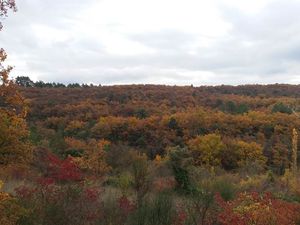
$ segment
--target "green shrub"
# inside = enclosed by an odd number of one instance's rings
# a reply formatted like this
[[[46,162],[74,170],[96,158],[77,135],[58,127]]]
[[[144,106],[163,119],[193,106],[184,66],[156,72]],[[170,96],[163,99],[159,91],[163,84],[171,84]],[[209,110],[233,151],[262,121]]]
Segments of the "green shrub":
[[[212,187],[213,192],[218,193],[220,194],[222,198],[226,201],[232,200],[235,196],[236,192],[236,187],[234,183],[226,176],[218,178],[213,182]]]
[[[99,221],[98,221],[97,225],[118,225],[125,224],[125,222],[121,214],[121,212],[120,208],[118,204],[118,199],[119,195],[112,191],[110,191],[103,197],[102,202],[103,206],[102,211],[102,215],[103,215]]]
[[[191,185],[189,174],[188,171],[188,166],[192,161],[189,151],[185,148],[176,147],[171,149],[170,150],[169,154],[170,158],[170,162],[171,166],[175,179],[177,183],[177,190],[180,192],[184,193],[188,193],[192,190]]]
[[[167,193],[162,193],[152,198],[143,201],[143,202],[131,216],[129,219],[128,224],[131,225],[168,225],[172,224],[172,219],[174,218],[175,214],[174,203],[171,195]]]
[[[282,103],[278,103],[274,105],[272,109],[272,113],[276,113],[279,112],[281,113],[292,114],[292,109],[286,105]]]
[[[216,218],[215,214],[216,210],[214,208],[214,193],[208,190],[207,190],[200,188],[194,188],[190,195],[189,194],[185,200],[184,208],[185,207],[187,214],[187,216],[185,224],[188,225],[202,225],[211,224],[214,219],[215,218]]]

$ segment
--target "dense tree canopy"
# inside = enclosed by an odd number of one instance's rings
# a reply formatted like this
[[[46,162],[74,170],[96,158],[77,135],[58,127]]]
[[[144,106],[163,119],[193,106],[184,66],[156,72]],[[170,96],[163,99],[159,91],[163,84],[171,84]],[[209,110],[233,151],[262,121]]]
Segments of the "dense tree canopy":
[[[134,85],[130,86],[113,86],[69,88],[46,88],[28,87],[21,89],[23,94],[31,101],[31,108],[28,119],[31,127],[31,136],[34,143],[45,145],[62,154],[68,150],[66,140],[72,139],[87,142],[92,139],[99,140],[107,140],[114,144],[120,144],[138,149],[152,159],[158,155],[165,156],[168,148],[177,146],[184,147],[188,146],[194,157],[195,165],[207,165],[220,166],[226,169],[235,169],[247,164],[247,161],[256,161],[264,166],[268,166],[277,173],[283,173],[285,169],[290,167],[291,135],[292,129],[299,126],[300,122],[296,115],[276,110],[277,106],[288,108],[299,104],[298,98],[288,94],[289,89],[296,89],[300,87],[294,85],[286,86],[254,86],[252,95],[244,93],[246,86],[231,87],[227,86],[219,87],[179,87],[147,85]],[[282,92],[272,93],[274,87],[278,88],[285,87]]]

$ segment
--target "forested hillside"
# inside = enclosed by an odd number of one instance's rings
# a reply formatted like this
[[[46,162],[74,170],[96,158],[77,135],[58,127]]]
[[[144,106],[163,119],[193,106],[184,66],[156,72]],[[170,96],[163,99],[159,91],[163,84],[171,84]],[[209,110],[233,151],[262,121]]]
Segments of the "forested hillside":
[[[100,86],[74,84],[69,86],[48,84],[43,86],[21,82],[17,81],[19,93],[13,83],[10,84],[12,93],[19,97],[18,103],[26,112],[27,127],[23,131],[19,130],[23,136],[18,142],[11,141],[12,148],[23,143],[24,150],[15,151],[15,156],[1,156],[6,173],[1,175],[5,181],[4,189],[13,194],[19,203],[9,207],[20,207],[14,214],[22,224],[103,224],[248,224],[249,219],[263,225],[275,220],[277,224],[289,225],[298,221],[300,196],[299,191],[299,176],[297,170],[297,159],[299,144],[297,131],[300,126],[299,108],[300,102],[298,97],[300,86],[290,85],[260,85],[203,87],[150,85]],[[78,217],[70,217],[68,211],[75,207],[81,210]],[[76,191],[76,195],[67,200],[67,196]],[[262,221],[258,215],[262,214],[268,214]],[[40,205],[38,209],[34,209],[32,204]],[[88,219],[89,223],[84,223],[82,218]],[[19,135],[17,126],[14,134]],[[289,216],[282,217],[283,212]],[[43,201],[49,202],[45,206]],[[270,212],[265,208],[272,208]],[[243,210],[237,213],[237,209]]]
[[[272,82],[299,83],[297,49],[300,36],[297,21],[300,5],[294,1],[235,1],[178,1],[75,1],[26,0],[18,3],[21,9],[19,19],[7,21],[6,17],[17,10],[15,0],[0,0],[0,30],[10,24],[4,35],[0,39],[6,50],[0,47],[0,225],[300,225],[300,134],[300,85],[278,84],[262,85],[178,86],[145,84],[153,82],[163,84],[181,84],[198,83],[217,84],[267,83]],[[68,83],[36,81],[17,74],[31,74],[36,77]],[[69,83],[75,80],[94,82],[89,84]],[[11,58],[12,67],[7,65],[8,50]],[[109,84],[134,84],[104,86],[96,83]]]
[[[122,145],[135,148],[139,151],[147,154],[150,159],[154,159],[157,155],[164,156],[169,148],[178,146],[183,147],[203,136],[214,134],[218,136],[229,145],[234,145],[240,142],[254,145],[262,150],[262,155],[266,157],[266,165],[281,174],[290,166],[292,130],[300,126],[300,119],[297,114],[300,106],[300,101],[297,97],[297,93],[300,93],[300,86],[284,85],[252,86],[189,87],[142,85],[87,87],[69,88],[23,88],[22,93],[30,103],[30,111],[28,116],[31,132],[31,137],[36,144],[42,143],[48,147],[63,154],[69,149],[65,139],[84,142],[94,139],[98,140],[105,139],[115,145]],[[237,162],[232,161],[232,152],[224,151],[219,157],[220,162],[219,167],[235,169]]]
[[[9,197],[9,207],[17,207],[17,211],[12,213],[19,224],[169,224],[222,224],[252,224],[251,220],[257,224],[266,225],[273,221],[277,224],[289,225],[298,222],[300,206],[298,163],[299,138],[297,133],[300,126],[299,105],[300,85],[261,85],[201,87],[150,85],[100,86],[72,84],[67,87],[62,84],[38,86],[27,78],[30,84],[17,81],[18,87],[12,83],[8,85],[19,109],[10,109],[21,124],[23,116],[19,113],[26,112],[27,127],[20,128],[18,124],[14,125],[14,135],[22,135],[21,139],[3,140],[10,144],[9,148],[15,149],[18,144],[21,148],[13,154],[2,154],[1,162],[5,171],[1,176],[5,180],[4,189],[16,197]],[[69,210],[80,210],[78,217],[71,216]],[[35,203],[40,208],[33,208]],[[84,223],[83,218],[89,221]],[[267,215],[261,219],[262,214]]]

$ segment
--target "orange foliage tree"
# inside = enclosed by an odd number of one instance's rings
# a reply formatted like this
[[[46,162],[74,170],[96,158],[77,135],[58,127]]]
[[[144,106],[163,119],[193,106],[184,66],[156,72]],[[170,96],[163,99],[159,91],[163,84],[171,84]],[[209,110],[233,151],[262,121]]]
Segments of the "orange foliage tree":
[[[223,168],[228,169],[235,169],[239,167],[242,167],[246,165],[250,162],[256,162],[260,164],[258,165],[264,166],[266,162],[266,158],[263,154],[263,147],[255,142],[247,142],[240,140],[233,140],[229,138],[224,138],[224,142],[225,146],[221,153],[221,160]]]
[[[27,110],[25,105],[25,101],[18,91],[16,86],[13,81],[9,79],[9,74],[13,68],[9,66],[5,67],[3,64],[7,56],[4,50],[1,47],[0,52],[0,166],[6,166],[13,163],[22,163],[27,162],[31,157],[31,148],[29,143],[27,140],[29,134],[27,128],[25,118]],[[15,2],[11,0],[9,1],[4,1],[0,0],[0,18],[7,16],[8,9],[16,10]],[[0,24],[0,29],[2,28],[2,24]]]
[[[94,139],[90,139],[87,141],[78,140],[73,138],[66,138],[65,140],[67,144],[67,152],[68,152],[74,155],[73,157],[73,161],[82,169],[92,173],[92,174],[98,176],[96,177],[100,177],[104,175],[109,169],[108,165],[107,165],[105,160],[106,150],[109,148],[110,142],[103,140],[98,141]]]

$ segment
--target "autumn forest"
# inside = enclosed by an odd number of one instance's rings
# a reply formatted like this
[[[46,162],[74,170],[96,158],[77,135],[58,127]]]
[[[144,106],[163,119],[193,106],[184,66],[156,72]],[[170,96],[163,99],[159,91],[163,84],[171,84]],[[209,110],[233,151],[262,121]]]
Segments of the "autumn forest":
[[[300,176],[298,166],[300,162],[299,154],[300,144],[300,85],[276,84],[269,85],[209,86],[133,85],[103,85],[74,83],[66,84],[54,82],[34,81],[28,76],[9,77],[12,67],[2,65],[9,56],[2,48],[0,54],[0,200],[0,225],[7,225],[277,225],[300,225]],[[14,1],[0,0],[0,16],[6,16],[9,10],[15,10]]]

